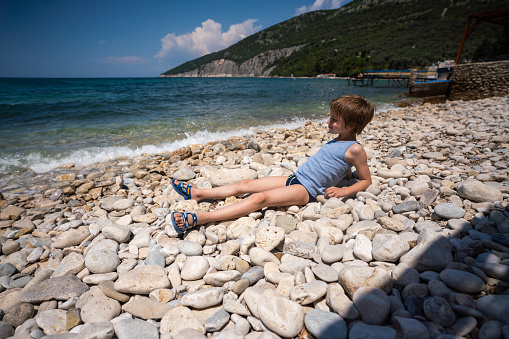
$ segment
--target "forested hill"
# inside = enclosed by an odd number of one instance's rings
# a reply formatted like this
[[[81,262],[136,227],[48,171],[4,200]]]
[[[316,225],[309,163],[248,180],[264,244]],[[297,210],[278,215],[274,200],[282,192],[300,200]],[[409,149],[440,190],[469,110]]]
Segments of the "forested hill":
[[[229,69],[234,69],[230,75],[242,76],[247,72],[253,75],[288,76],[312,76],[325,73],[332,73],[342,76],[352,75],[367,69],[406,69],[416,67],[426,67],[438,61],[455,58],[461,41],[468,15],[480,12],[508,7],[506,0],[355,0],[339,9],[310,12],[280,23],[250,36],[224,50],[209,54],[183,64],[164,73],[165,76],[180,75],[209,76],[216,65],[229,65]],[[507,52],[507,43],[502,26],[482,22],[466,42],[461,58],[473,60],[486,60]],[[287,52],[274,55],[269,53],[279,50]],[[241,69],[235,72],[235,66]]]

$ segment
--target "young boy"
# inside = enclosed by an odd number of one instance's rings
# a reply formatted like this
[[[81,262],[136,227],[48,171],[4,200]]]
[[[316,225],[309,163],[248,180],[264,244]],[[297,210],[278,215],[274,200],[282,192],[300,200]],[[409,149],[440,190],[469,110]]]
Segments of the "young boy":
[[[254,193],[243,200],[213,211],[198,213],[172,212],[171,217],[175,230],[180,234],[198,225],[202,225],[211,222],[241,217],[265,207],[280,206],[303,205],[316,200],[317,195],[324,194],[326,198],[348,196],[367,189],[372,183],[366,153],[362,146],[356,141],[356,137],[372,119],[374,115],[375,107],[362,96],[354,95],[346,95],[330,102],[330,118],[328,122],[329,132],[338,136],[323,146],[316,154],[311,157],[290,176],[266,177],[258,179],[242,181],[236,184],[208,189],[199,189],[175,180],[171,181],[173,188],[186,199],[193,199],[197,201],[208,199],[222,199],[232,196],[237,196],[249,193]],[[344,178],[351,176],[351,170],[352,164],[356,169],[360,180],[349,187],[340,188],[335,186]]]

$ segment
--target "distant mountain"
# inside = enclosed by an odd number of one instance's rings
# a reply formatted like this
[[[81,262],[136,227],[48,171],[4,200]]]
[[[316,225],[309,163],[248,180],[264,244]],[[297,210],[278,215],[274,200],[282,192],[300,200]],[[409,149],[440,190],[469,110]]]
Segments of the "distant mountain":
[[[250,36],[223,50],[203,56],[185,63],[162,74],[161,76],[311,76],[330,73],[340,76],[355,75],[367,69],[402,69],[425,67],[442,60],[455,59],[469,14],[508,7],[506,0],[355,0],[339,9],[310,12],[280,23]],[[502,26],[482,22],[466,42],[462,55],[464,59],[485,60],[507,52],[507,43]]]

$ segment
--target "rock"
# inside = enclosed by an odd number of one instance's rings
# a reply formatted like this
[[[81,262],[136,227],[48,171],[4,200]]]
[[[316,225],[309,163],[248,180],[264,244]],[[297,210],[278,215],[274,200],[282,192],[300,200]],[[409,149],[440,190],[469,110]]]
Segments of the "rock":
[[[265,250],[271,251],[277,247],[280,243],[284,241],[285,237],[285,230],[280,227],[270,226],[263,228],[258,231],[255,236],[255,242],[256,246]]]
[[[423,207],[423,206],[420,202],[414,201],[407,201],[400,204],[394,205],[392,209],[393,209],[393,212],[397,214],[414,211],[417,211]]]
[[[317,278],[328,283],[333,282],[337,282],[338,280],[338,272],[333,268],[327,265],[323,264],[319,264],[315,266],[310,267],[313,273],[314,273]]]
[[[125,302],[129,301],[130,297],[127,295],[119,292],[115,290],[113,281],[101,281],[98,286],[105,295],[110,298],[117,300],[121,302]]]
[[[47,310],[42,312],[38,312],[35,318],[37,323],[37,326],[43,330],[45,335],[51,335],[59,333],[63,333],[67,332],[66,325],[66,311],[58,309]]]
[[[120,275],[114,286],[115,290],[122,293],[143,294],[148,294],[154,290],[167,288],[170,286],[170,282],[167,276],[165,269],[157,265],[146,265],[137,267],[130,271]]]
[[[118,199],[120,200],[116,200],[113,204],[113,209],[118,210],[125,210],[130,208],[134,205],[134,201],[133,201],[130,199]]]
[[[289,254],[306,259],[312,259],[315,254],[319,252],[318,247],[312,243],[303,241],[293,241],[289,242],[285,242],[283,251],[285,254]]]
[[[421,272],[427,270],[440,271],[444,269],[447,264],[453,261],[452,252],[452,246],[449,240],[443,236],[435,232],[427,230],[420,234],[417,240],[417,245],[408,252],[400,257],[400,262],[405,263]]]
[[[181,253],[186,255],[187,256],[201,256],[203,253],[203,249],[201,245],[197,242],[193,241],[181,240],[177,242],[177,246],[180,252]]]
[[[340,261],[342,259],[344,251],[344,247],[341,245],[327,245],[322,251],[321,258],[323,263],[328,264],[332,264],[332,263]]]
[[[271,331],[284,338],[289,338],[297,336],[304,326],[304,310],[299,304],[293,301],[280,298],[272,298],[262,297],[258,303],[258,313],[263,324],[266,327]]]
[[[21,301],[31,303],[38,303],[54,299],[57,300],[67,300],[74,297],[78,297],[89,290],[88,286],[80,281],[76,276],[62,276],[44,280],[32,286],[28,289],[22,292]]]
[[[431,321],[440,325],[444,327],[448,327],[454,324],[456,320],[456,315],[451,307],[447,301],[443,298],[438,296],[434,296],[426,299],[423,304],[424,308],[424,312],[427,318]]]
[[[385,228],[393,231],[398,232],[402,231],[405,227],[405,225],[399,220],[394,218],[388,217],[379,217],[380,218],[377,218],[378,223],[379,223]]]
[[[122,319],[116,323],[114,328],[116,337],[119,339],[144,338],[145,339],[159,339],[159,332],[156,326],[152,324],[142,320],[136,319]]]
[[[226,325],[230,320],[230,314],[223,309],[217,311],[214,315],[207,319],[204,325],[206,331],[209,332],[215,332],[219,331],[225,327]]]
[[[257,172],[253,170],[245,168],[234,169],[230,169],[222,168],[211,173],[210,181],[213,187],[225,186],[226,185],[231,185],[247,179],[256,179],[258,176]]]
[[[11,205],[10,205],[6,207],[0,212],[0,220],[18,220],[21,216],[26,210],[24,208]]]
[[[111,320],[119,315],[121,311],[121,307],[120,303],[116,300],[109,298],[100,296],[96,296],[91,299],[82,307],[81,312],[81,319],[86,323],[90,322],[95,323]]]
[[[50,277],[55,277],[69,275],[73,275],[78,274],[81,270],[85,268],[85,258],[81,254],[73,252],[68,255],[63,259],[61,263],[56,269]]]
[[[295,286],[291,289],[289,297],[290,297],[290,300],[294,301],[302,305],[306,305],[312,303],[326,295],[327,291],[327,282],[317,280]]]
[[[291,255],[287,255],[285,259],[279,266],[280,271],[285,273],[294,274],[297,272],[302,271],[307,267],[311,267],[311,261],[306,259]]]
[[[73,246],[78,245],[82,242],[88,237],[90,236],[90,232],[85,229],[72,229],[63,233],[54,239],[52,246],[57,249],[62,249]]]
[[[343,289],[339,285],[333,284],[329,284],[326,299],[327,305],[335,312],[344,319],[348,319],[351,320],[359,318],[359,313],[353,303],[344,293]]]
[[[136,296],[130,299],[130,301],[123,305],[122,309],[127,312],[139,318],[146,319],[160,319],[172,308],[168,304],[156,301],[150,298],[140,296]]]
[[[467,199],[473,202],[489,202],[502,201],[503,199],[502,193],[497,189],[491,186],[486,185],[479,181],[475,180],[467,180],[459,183],[456,188],[459,196],[465,199]]]
[[[394,327],[398,333],[403,338],[429,338],[429,334],[427,329],[422,323],[415,319],[400,317],[396,316],[392,318]]]
[[[174,339],[207,339],[207,337],[199,331],[195,329],[191,329],[187,328],[188,329],[183,329],[177,333],[174,337]],[[230,335],[231,336],[227,336],[227,338],[231,338],[234,339],[236,338]],[[239,337],[242,338],[242,336]],[[226,330],[229,331],[231,330]]]
[[[112,272],[116,270],[120,263],[120,260],[117,253],[113,251],[109,250],[97,250],[87,254],[85,258],[85,266],[90,272],[99,274]]]
[[[188,307],[176,307],[165,314],[160,323],[160,333],[163,334],[169,333],[173,337],[177,335],[181,330],[189,328],[194,329],[198,331],[203,334],[205,333],[205,328]]]
[[[29,303],[21,303],[7,310],[6,311],[4,316],[3,321],[7,322],[15,328],[21,325],[27,320],[33,317],[34,313],[34,306]]]
[[[483,280],[476,275],[471,273],[459,270],[453,269],[444,269],[440,274],[440,279],[449,287],[461,292],[466,293],[479,293],[484,289],[485,285]]]
[[[460,207],[450,203],[441,203],[436,205],[434,211],[439,217],[447,219],[457,219],[462,218],[465,214],[466,213],[464,209]]]
[[[378,288],[383,290],[386,292],[390,292],[393,284],[391,278],[385,269],[374,267],[368,267],[349,265],[351,266],[345,266],[339,273],[339,282],[344,288],[348,295],[353,296],[357,289],[363,286],[369,286]]]
[[[127,242],[130,238],[131,234],[131,230],[128,226],[120,225],[111,225],[103,228],[102,233],[106,239],[112,239],[119,243],[123,243]]]
[[[371,242],[365,235],[361,234],[357,234],[353,248],[353,252],[356,257],[366,262],[370,262],[372,259],[372,246]]]
[[[304,321],[306,328],[315,338],[320,339],[336,338],[341,339],[347,339],[347,326],[345,321],[337,314],[318,309],[311,309],[306,315]]]
[[[296,225],[297,225],[296,221],[291,217],[287,215],[282,215],[284,216],[279,217],[276,222],[276,226],[284,229],[285,233],[285,234],[289,234],[296,229]]]
[[[241,276],[241,281],[242,279],[246,279],[248,280],[250,285],[254,284],[264,277],[264,272],[263,267],[259,266],[255,266],[250,269],[245,273]]]
[[[222,271],[213,273],[209,273],[204,276],[203,279],[205,283],[213,286],[221,286],[230,281],[235,281],[240,280],[241,276],[240,272],[239,272],[235,270],[230,270],[226,271]]]
[[[509,295],[488,295],[482,297],[477,300],[477,308],[486,318],[499,321],[505,325],[509,325],[509,319],[507,315],[509,311]]]
[[[380,289],[368,286],[364,286],[357,289],[352,298],[354,304],[361,316],[363,322],[372,325],[380,325],[384,322],[388,315],[390,310],[390,303],[386,293]]]
[[[13,327],[9,323],[4,321],[0,321],[0,338],[3,339],[10,338],[8,337],[14,336],[15,332]]]
[[[208,261],[205,257],[199,256],[192,256],[188,257],[181,269],[181,276],[183,280],[197,280],[203,278],[210,266]]]
[[[97,323],[89,323],[82,325],[82,326],[79,332],[80,336],[89,339],[95,338],[100,339],[105,339],[112,338],[115,334],[115,329],[112,323],[108,321],[104,321]]]
[[[279,265],[280,263],[279,259],[273,254],[268,251],[265,250],[257,247],[254,247],[250,249],[249,254],[250,259],[253,265],[264,266],[266,262],[273,262]]]
[[[206,288],[198,291],[192,292],[187,293],[182,297],[181,302],[183,306],[188,306],[197,309],[202,309],[217,305],[222,302],[223,296],[223,289],[220,287],[214,287],[210,288]]]
[[[392,328],[387,326],[369,325],[362,322],[355,322],[351,328],[349,334],[349,339],[396,339],[397,335],[396,331]]]
[[[243,217],[238,219],[228,226],[226,231],[228,239],[234,239],[243,238],[249,236],[252,228],[256,227],[256,219],[249,217]]]
[[[407,241],[403,239],[399,236],[394,234],[376,234],[372,242],[372,251],[373,259],[378,261],[391,262],[396,262],[399,258],[410,250],[410,246]]]

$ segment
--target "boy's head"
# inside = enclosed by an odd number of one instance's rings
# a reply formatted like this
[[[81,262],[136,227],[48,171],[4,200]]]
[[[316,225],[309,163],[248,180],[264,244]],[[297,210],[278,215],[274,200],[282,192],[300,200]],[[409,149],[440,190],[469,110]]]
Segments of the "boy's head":
[[[375,106],[367,101],[367,99],[358,95],[346,95],[339,98],[332,100],[329,104],[331,117],[332,115],[335,119],[341,117],[344,119],[346,126],[350,126],[354,127],[355,134],[360,134],[366,125],[374,118]]]

